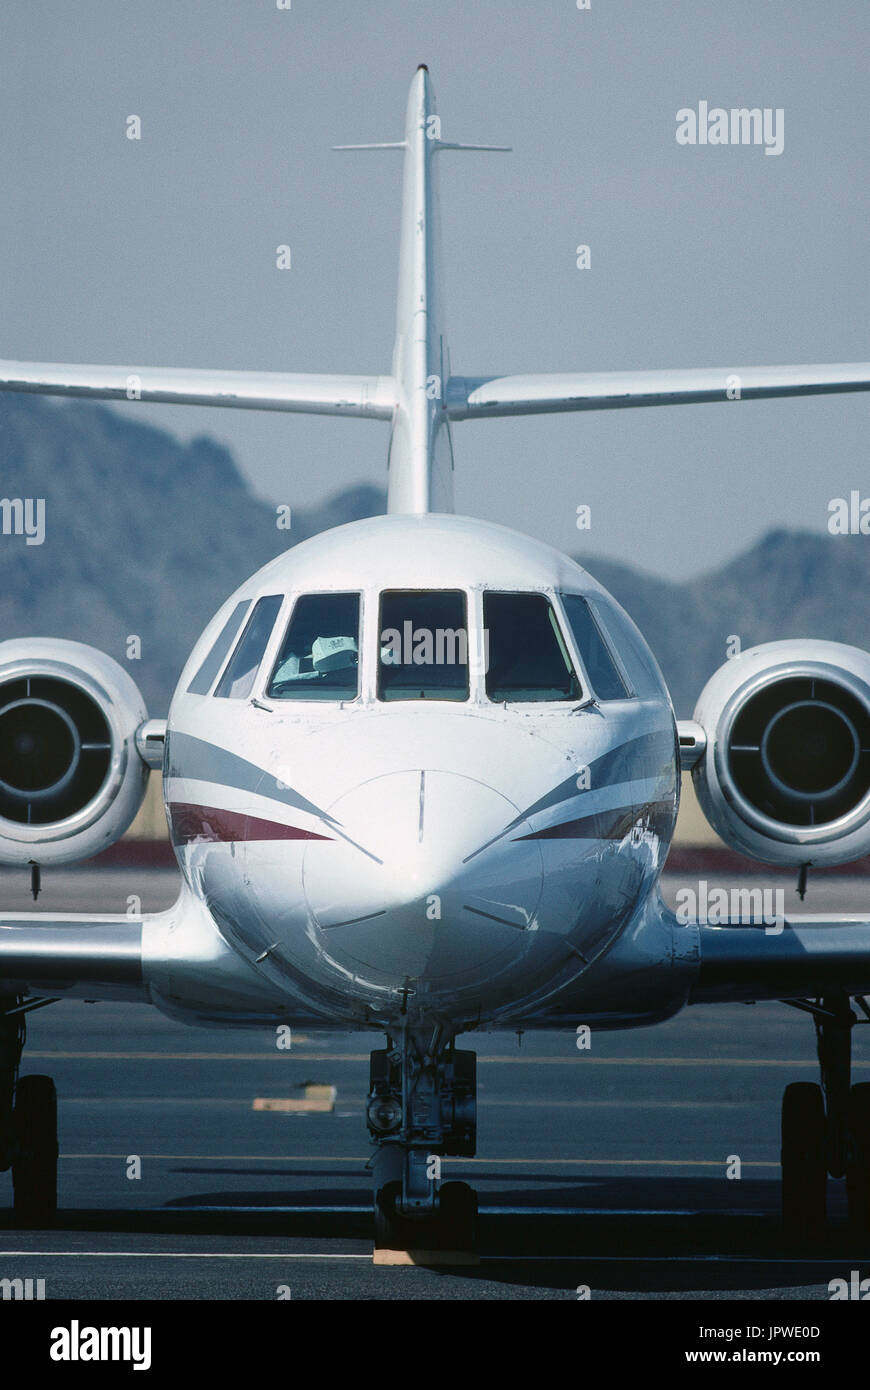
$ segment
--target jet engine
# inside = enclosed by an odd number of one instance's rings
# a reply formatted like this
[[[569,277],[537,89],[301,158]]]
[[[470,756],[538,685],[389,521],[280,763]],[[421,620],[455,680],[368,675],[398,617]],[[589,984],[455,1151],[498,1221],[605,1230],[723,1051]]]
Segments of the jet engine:
[[[137,751],[136,734],[147,718],[144,701],[134,681],[115,660],[87,645],[58,639],[19,639],[0,642],[0,865],[59,864],[92,856],[120,838],[142,805],[149,768]]]
[[[835,866],[870,852],[870,653],[848,645],[818,640],[788,640],[764,644],[743,652],[718,669],[702,691],[693,718],[706,732],[706,748],[692,771],[698,799],[710,824],[728,845],[766,864]]]

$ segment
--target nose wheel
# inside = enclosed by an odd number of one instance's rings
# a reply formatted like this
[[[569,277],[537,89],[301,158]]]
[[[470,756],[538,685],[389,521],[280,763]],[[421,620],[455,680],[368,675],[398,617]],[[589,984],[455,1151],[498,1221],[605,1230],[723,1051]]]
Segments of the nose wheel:
[[[465,1182],[441,1180],[442,1156],[473,1156],[475,1150],[476,1054],[440,1045],[438,1029],[428,1042],[408,1032],[396,1046],[390,1038],[386,1049],[372,1052],[367,1122],[376,1148],[372,1162],[374,1181],[375,1260],[379,1263],[450,1263],[477,1260],[477,1196]]]
[[[402,1183],[394,1180],[375,1192],[375,1250],[404,1253],[425,1263],[426,1257],[473,1256],[477,1249],[477,1195],[468,1184],[458,1181],[445,1182],[437,1192],[432,1212],[424,1216],[405,1216],[401,1211]]]

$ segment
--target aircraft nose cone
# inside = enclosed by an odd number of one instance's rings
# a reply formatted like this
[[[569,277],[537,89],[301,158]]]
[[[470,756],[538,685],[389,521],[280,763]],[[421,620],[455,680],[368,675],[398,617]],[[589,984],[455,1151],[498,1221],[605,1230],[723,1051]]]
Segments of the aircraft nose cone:
[[[514,954],[521,946],[524,933],[535,928],[535,914],[542,887],[542,860],[537,843],[515,839],[530,830],[511,801],[485,783],[451,772],[415,769],[384,775],[357,786],[328,808],[339,829],[339,838],[307,844],[302,875],[308,906],[329,954],[352,969],[361,966],[393,984],[413,977],[460,982],[503,953]]]

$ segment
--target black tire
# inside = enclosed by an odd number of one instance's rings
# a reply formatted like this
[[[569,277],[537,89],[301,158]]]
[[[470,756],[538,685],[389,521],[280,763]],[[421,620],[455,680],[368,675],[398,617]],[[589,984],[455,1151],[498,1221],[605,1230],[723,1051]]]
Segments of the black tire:
[[[851,1086],[849,1102],[849,1126],[852,1143],[851,1155],[846,1167],[846,1178],[849,1224],[855,1234],[870,1238],[870,1083],[859,1083]]]
[[[56,1089],[50,1076],[30,1075],[20,1078],[17,1084],[13,1118],[14,1140],[14,1154],[12,1166],[15,1218],[17,1226],[46,1227],[54,1220],[57,1208],[57,1170],[58,1154]]]
[[[442,1152],[450,1156],[473,1157],[476,1151],[476,1130],[477,1054],[471,1050],[455,1050],[453,1054],[454,1082],[454,1126]]]
[[[477,1233],[478,1202],[476,1192],[464,1182],[452,1181],[443,1185],[440,1190],[440,1228],[442,1248],[473,1252],[477,1246]]]
[[[784,1229],[788,1235],[804,1239],[813,1239],[821,1233],[825,1223],[827,1171],[825,1151],[826,1127],[823,1095],[820,1085],[813,1083],[791,1083],[785,1090],[782,1107],[782,1220]]]
[[[375,1228],[375,1248],[380,1249],[408,1249],[407,1221],[396,1211],[396,1202],[401,1197],[402,1187],[401,1181],[390,1181],[376,1192],[374,1206]]]
[[[390,1067],[389,1060],[390,1054],[385,1048],[371,1051],[370,1058],[370,1091],[374,1091],[379,1085],[389,1086],[390,1078]]]

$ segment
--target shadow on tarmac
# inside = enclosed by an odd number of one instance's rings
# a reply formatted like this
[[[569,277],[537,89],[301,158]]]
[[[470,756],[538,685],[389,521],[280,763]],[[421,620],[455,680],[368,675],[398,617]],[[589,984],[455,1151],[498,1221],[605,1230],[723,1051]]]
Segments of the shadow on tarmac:
[[[822,1238],[804,1242],[786,1239],[779,1224],[779,1186],[776,1180],[743,1180],[730,1184],[724,1201],[721,1179],[638,1178],[549,1183],[547,1192],[502,1187],[490,1177],[480,1193],[480,1266],[435,1267],[435,1272],[499,1283],[565,1290],[581,1286],[628,1295],[664,1292],[683,1296],[731,1290],[744,1294],[772,1288],[806,1289],[808,1297],[855,1269],[870,1273],[870,1241],[850,1233],[840,1184],[831,1184],[828,1227]],[[348,1241],[370,1246],[374,1232],[365,1189],[358,1186],[314,1190],[203,1191],[154,1209],[130,1210],[69,1209],[58,1213],[53,1231],[126,1234],[130,1236],[199,1237],[315,1242],[318,1252],[346,1254]],[[13,1214],[0,1211],[0,1230],[15,1230]],[[541,1177],[511,1174],[512,1183],[531,1184]],[[269,1177],[319,1176],[298,1170]],[[189,1167],[186,1172],[218,1173],[229,1170]]]

